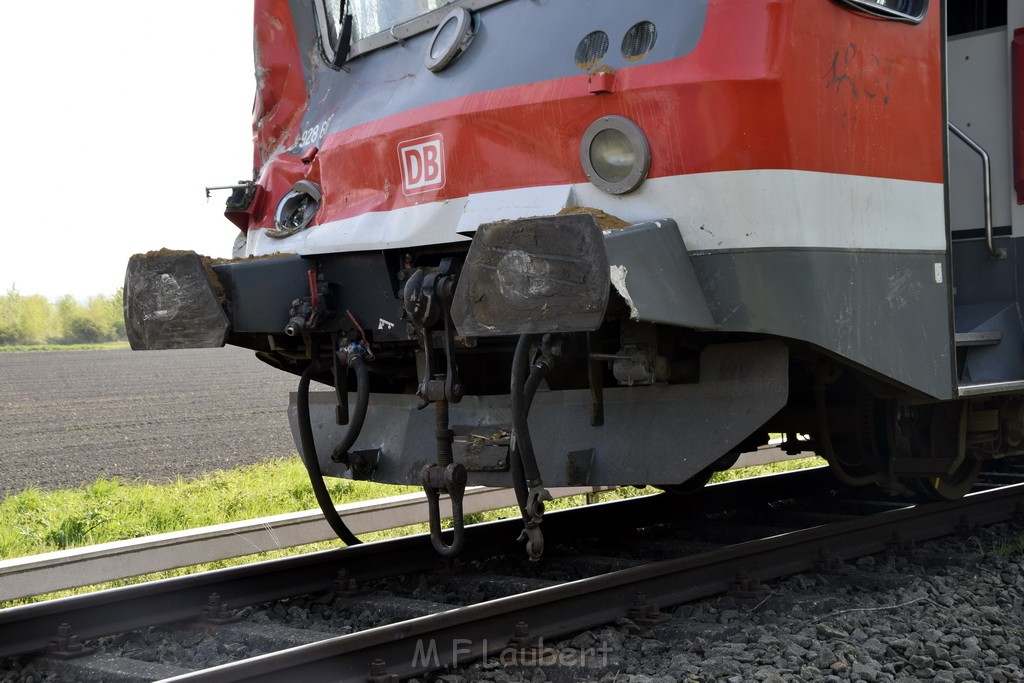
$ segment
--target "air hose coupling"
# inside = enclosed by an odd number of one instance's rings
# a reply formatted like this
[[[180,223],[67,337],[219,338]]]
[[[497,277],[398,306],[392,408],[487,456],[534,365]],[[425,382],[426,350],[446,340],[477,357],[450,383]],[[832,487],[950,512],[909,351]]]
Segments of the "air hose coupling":
[[[338,349],[337,353],[341,361],[351,368],[356,366],[360,361],[365,362],[371,362],[375,359],[372,351],[361,342],[349,342],[348,344],[344,344]]]
[[[542,521],[545,510],[544,502],[553,500],[552,496],[548,490],[544,488],[540,482],[531,482],[528,494],[526,506],[526,511],[527,523],[536,525]]]
[[[346,419],[348,428],[343,439],[334,449],[331,455],[332,462],[349,463],[349,451],[358,439],[368,411],[370,392],[370,380],[368,362],[373,360],[373,355],[362,343],[352,342],[341,346],[337,352],[338,360],[354,370],[356,385],[356,405],[351,419]],[[347,401],[347,391],[343,383],[347,371],[336,370],[336,381],[339,403],[339,413],[348,416]]]
[[[540,526],[528,522],[516,541],[521,542],[526,541],[526,549],[529,560],[533,562],[538,561],[543,554],[544,550],[544,538]]]

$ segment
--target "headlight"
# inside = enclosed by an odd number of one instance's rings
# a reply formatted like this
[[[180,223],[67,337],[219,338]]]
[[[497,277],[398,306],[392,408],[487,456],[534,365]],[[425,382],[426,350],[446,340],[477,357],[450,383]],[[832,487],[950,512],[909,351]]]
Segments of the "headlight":
[[[835,0],[838,2],[865,13],[878,17],[917,24],[922,20],[928,8],[928,0]]]
[[[275,227],[267,231],[267,235],[274,238],[282,238],[293,234],[304,229],[311,223],[319,208],[322,196],[321,188],[316,184],[307,180],[300,180],[293,187],[279,202],[275,215]]]
[[[644,134],[636,124],[622,116],[606,116],[594,122],[584,134],[580,148],[580,161],[589,180],[601,190],[614,194],[627,193],[637,188],[647,176],[650,164],[650,149]]]

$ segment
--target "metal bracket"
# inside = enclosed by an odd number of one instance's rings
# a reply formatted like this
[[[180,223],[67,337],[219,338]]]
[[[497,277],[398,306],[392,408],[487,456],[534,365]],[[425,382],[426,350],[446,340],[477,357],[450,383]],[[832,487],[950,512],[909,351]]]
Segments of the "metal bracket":
[[[585,449],[587,450],[574,451],[567,454],[565,469],[566,473],[566,481],[568,486],[582,486],[588,484],[595,454],[594,449]]]
[[[463,392],[454,355],[454,330],[450,313],[455,278],[451,259],[446,257],[436,269],[418,269],[409,276],[403,291],[403,302],[406,313],[412,323],[417,327],[424,354],[424,363],[417,391],[417,395],[426,403],[443,400],[456,404],[462,397]],[[439,350],[434,341],[431,329],[438,321],[443,323],[443,346]],[[437,373],[437,352],[443,353],[446,363],[445,373]]]
[[[366,449],[368,450],[350,451],[349,454],[348,463],[351,469],[353,480],[370,480],[380,460],[381,453],[380,449]]]
[[[96,648],[83,646],[81,640],[72,630],[71,626],[67,623],[62,623],[58,628],[57,634],[45,648],[46,655],[57,659],[71,659],[89,655],[95,652]]]
[[[423,352],[423,361],[417,395],[423,400],[422,407],[434,402],[436,410],[436,435],[437,458],[435,464],[423,467],[422,481],[428,505],[431,541],[436,551],[444,557],[450,558],[461,552],[465,542],[463,504],[463,497],[468,476],[465,466],[453,462],[453,434],[449,426],[449,404],[461,400],[463,392],[454,355],[454,337],[450,310],[455,277],[452,260],[446,257],[436,269],[418,269],[410,275],[403,290],[403,302],[406,316],[417,327]],[[452,541],[448,544],[443,537],[440,519],[440,494],[447,491],[452,505]],[[434,342],[432,329],[438,322],[442,322],[444,336],[442,350],[446,368],[444,373],[437,372],[438,350]]]
[[[451,463],[443,467],[439,465],[430,465],[425,467],[422,474],[423,485],[428,504],[430,533],[432,544],[437,552],[444,557],[452,557],[460,553],[465,543],[463,504],[463,500],[467,479],[467,472],[461,464]],[[439,505],[441,491],[446,491],[451,499],[452,511],[452,530],[453,534],[451,543],[445,543],[442,534]]]

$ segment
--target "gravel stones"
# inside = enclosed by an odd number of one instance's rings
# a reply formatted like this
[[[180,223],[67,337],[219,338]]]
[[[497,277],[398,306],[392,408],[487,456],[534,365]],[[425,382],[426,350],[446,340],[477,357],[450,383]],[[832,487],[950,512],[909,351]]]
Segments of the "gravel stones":
[[[948,538],[924,544],[921,557],[929,560],[908,563],[882,555],[859,559],[848,576],[806,574],[772,582],[768,599],[743,601],[726,596],[673,608],[670,622],[645,630],[622,618],[611,626],[584,632],[549,645],[565,661],[576,662],[566,654],[606,650],[606,658],[583,666],[499,667],[480,662],[452,673],[468,680],[496,681],[581,680],[621,683],[656,681],[915,681],[1008,681],[1024,679],[1024,553],[1019,542],[1024,533],[1008,524],[980,531],[967,540]],[[950,557],[950,562],[932,561],[937,557]]]
[[[771,582],[764,596],[742,599],[726,596],[664,609],[672,618],[648,629],[627,618],[544,644],[535,659],[506,659],[493,653],[487,660],[420,680],[520,682],[600,681],[607,683],[696,680],[751,681],[1010,681],[1024,678],[1024,581],[1022,532],[1009,524],[978,532],[969,540],[946,539],[925,544],[914,563],[883,555],[857,562],[848,574],[806,574]],[[320,634],[344,634],[446,607],[430,598],[470,599],[483,589],[496,594],[486,573],[501,569],[486,562],[463,568],[463,573],[403,576],[367,582],[367,593],[306,596],[240,610],[241,623],[175,629],[147,629],[99,640],[103,656],[120,654],[156,667],[206,667],[251,656],[278,647],[298,644]],[[0,681],[63,680],[31,667],[0,674]],[[545,582],[541,568],[514,583]],[[271,633],[260,635],[262,625],[273,627]],[[936,557],[951,558],[947,564],[933,561]]]

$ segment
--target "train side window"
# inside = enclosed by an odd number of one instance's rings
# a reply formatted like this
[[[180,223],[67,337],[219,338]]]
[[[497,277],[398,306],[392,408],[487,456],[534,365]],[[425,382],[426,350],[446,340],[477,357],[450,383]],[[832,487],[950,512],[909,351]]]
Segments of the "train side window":
[[[879,18],[918,24],[923,18],[928,8],[928,0],[834,0],[838,3]]]

